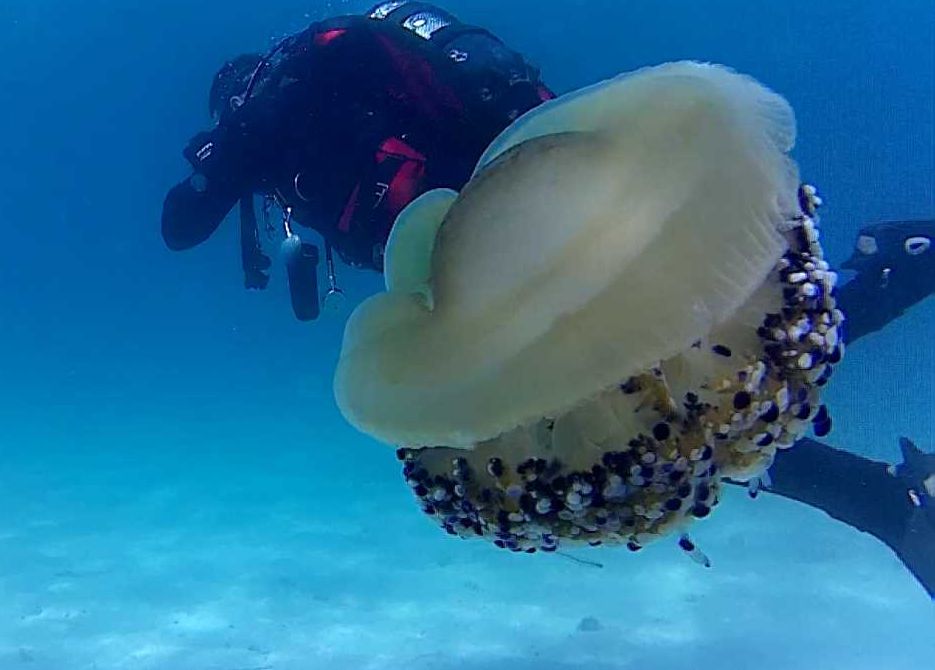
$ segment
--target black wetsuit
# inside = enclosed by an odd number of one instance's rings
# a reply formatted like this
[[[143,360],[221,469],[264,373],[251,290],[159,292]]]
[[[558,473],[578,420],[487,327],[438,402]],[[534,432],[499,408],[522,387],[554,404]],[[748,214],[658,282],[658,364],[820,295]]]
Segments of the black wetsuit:
[[[555,96],[541,83],[537,70],[486,30],[462,24],[445,11],[423,3],[386,2],[362,16],[346,16],[320,22],[285,40],[257,71],[244,104],[223,114],[216,130],[197,138],[189,155],[197,172],[204,162],[198,156],[210,142],[212,150],[227,149],[225,170],[227,197],[252,192],[275,195],[282,206],[291,208],[294,220],[319,232],[350,265],[382,270],[382,249],[397,214],[413,199],[430,188],[463,188],[484,148],[519,115]],[[171,192],[163,218],[163,233],[170,248],[186,248],[205,239],[221,221],[186,217],[182,207],[171,207]]]

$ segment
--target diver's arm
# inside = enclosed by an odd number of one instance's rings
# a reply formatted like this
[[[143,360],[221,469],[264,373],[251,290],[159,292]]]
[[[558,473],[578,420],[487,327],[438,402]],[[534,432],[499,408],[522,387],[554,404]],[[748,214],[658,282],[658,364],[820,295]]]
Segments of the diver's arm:
[[[887,464],[873,461],[804,437],[793,448],[779,453],[770,471],[771,482],[765,491],[804,503],[823,511],[833,518],[872,535],[891,548],[931,596],[935,598],[935,527],[928,522],[911,497],[909,488],[903,480],[891,474]]]

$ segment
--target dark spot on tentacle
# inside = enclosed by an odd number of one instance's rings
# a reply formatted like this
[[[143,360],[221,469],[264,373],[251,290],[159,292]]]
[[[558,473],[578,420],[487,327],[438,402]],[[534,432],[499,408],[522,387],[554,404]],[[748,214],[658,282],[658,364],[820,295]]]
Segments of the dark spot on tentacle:
[[[733,405],[736,410],[743,410],[749,407],[751,403],[751,394],[745,391],[738,391],[733,398]]]

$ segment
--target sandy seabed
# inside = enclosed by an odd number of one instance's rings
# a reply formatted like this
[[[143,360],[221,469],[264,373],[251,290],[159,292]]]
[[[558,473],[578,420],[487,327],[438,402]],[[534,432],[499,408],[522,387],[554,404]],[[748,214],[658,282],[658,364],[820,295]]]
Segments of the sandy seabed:
[[[694,563],[668,541],[633,555],[622,549],[597,549],[574,554],[604,564],[598,569],[557,555],[512,555],[480,542],[449,538],[420,514],[387,454],[384,477],[355,483],[339,464],[334,472],[315,470],[308,454],[288,456],[163,453],[137,445],[114,455],[6,459],[0,501],[0,665],[1,670],[344,670],[619,669],[662,670],[703,667],[715,662],[722,668],[866,670],[928,668],[935,658],[935,605],[886,547],[812,509],[766,495],[751,501],[742,490],[731,490],[713,516],[697,525],[692,535],[714,562],[709,570]]]

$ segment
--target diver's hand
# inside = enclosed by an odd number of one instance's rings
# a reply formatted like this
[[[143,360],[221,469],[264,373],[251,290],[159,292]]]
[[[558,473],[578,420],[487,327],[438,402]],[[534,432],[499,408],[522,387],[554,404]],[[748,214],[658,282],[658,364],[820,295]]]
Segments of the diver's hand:
[[[266,255],[259,253],[254,259],[252,263],[244,270],[245,274],[244,279],[245,288],[249,290],[264,290],[267,288],[269,281],[268,271],[271,265],[271,260]]]

